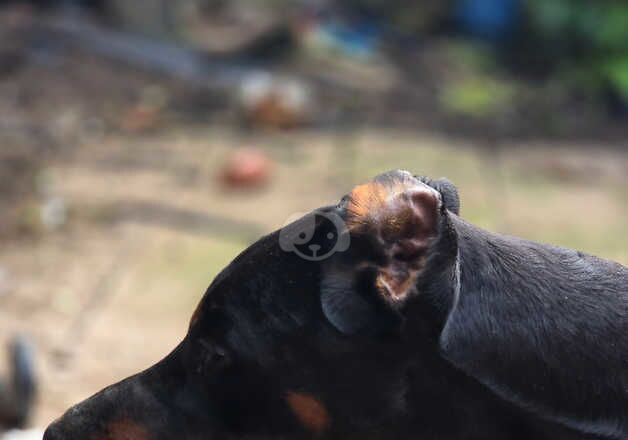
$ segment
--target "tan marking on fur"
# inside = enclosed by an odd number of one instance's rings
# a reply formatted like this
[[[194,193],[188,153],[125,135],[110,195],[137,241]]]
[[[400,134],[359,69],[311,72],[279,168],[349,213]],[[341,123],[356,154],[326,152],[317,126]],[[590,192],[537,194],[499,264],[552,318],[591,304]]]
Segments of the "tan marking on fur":
[[[393,185],[389,186],[376,182],[372,182],[356,186],[350,193],[350,202],[347,208],[347,220],[350,225],[355,225],[362,224],[366,222],[386,207],[388,203],[391,199],[409,189],[408,186],[400,182]]]
[[[322,433],[327,429],[330,423],[330,417],[324,405],[317,399],[309,394],[298,392],[288,392],[286,395],[286,400],[291,409],[301,423],[308,429],[316,433]]]
[[[383,292],[390,301],[396,301],[404,299],[411,290],[417,280],[418,275],[418,271],[405,271],[399,274],[393,274],[383,269],[378,275],[376,279],[376,286],[380,292]]]
[[[353,229],[375,223],[379,224],[392,231],[402,231],[413,217],[412,202],[408,197],[421,197],[417,194],[424,192],[426,197],[433,197],[437,200],[437,195],[435,191],[428,187],[412,180],[402,178],[398,181],[383,183],[375,181],[356,186],[349,195],[349,202],[346,209],[346,221],[349,228]]]
[[[108,426],[106,434],[93,437],[91,440],[152,440],[153,438],[147,428],[136,422],[130,419],[120,419],[112,421]]]

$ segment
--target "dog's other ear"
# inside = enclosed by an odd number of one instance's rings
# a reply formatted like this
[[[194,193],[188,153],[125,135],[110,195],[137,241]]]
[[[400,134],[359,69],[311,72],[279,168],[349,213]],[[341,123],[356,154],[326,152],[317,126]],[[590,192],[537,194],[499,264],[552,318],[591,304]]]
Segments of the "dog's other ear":
[[[436,190],[420,181],[407,172],[395,171],[377,177],[374,181],[357,187],[349,194],[345,215],[347,224],[353,236],[368,236],[377,248],[376,252],[379,256],[375,281],[377,289],[385,300],[392,304],[396,304],[406,299],[415,288],[419,274],[425,265],[432,244],[438,236],[442,209],[441,195]]]
[[[460,213],[460,200],[457,188],[451,181],[446,178],[442,178],[434,180],[424,176],[416,176],[420,181],[433,188],[441,194],[444,207],[451,212],[457,215]]]

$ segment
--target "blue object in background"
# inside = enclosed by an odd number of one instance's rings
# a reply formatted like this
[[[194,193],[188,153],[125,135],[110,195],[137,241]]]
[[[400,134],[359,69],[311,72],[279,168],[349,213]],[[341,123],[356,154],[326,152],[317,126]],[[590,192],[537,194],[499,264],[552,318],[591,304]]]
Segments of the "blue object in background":
[[[497,41],[501,38],[509,36],[517,26],[521,18],[521,0],[457,0],[455,4],[455,14],[457,21],[463,32],[493,41]]]
[[[381,36],[381,29],[374,23],[366,21],[348,24],[334,21],[330,21],[323,26],[323,30],[327,34],[329,42],[343,53],[355,57],[366,58],[375,52]]]

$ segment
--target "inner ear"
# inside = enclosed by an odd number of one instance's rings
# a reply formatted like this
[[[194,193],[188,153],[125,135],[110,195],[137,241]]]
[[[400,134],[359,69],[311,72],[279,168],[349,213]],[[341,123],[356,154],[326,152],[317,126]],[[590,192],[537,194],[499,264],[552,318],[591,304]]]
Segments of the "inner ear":
[[[321,283],[321,304],[323,313],[329,322],[339,331],[347,335],[392,335],[398,333],[400,326],[400,316],[394,311],[384,305],[375,289],[373,280],[375,275],[372,267],[360,268],[355,268],[346,267],[345,270],[340,270],[336,267],[328,267]]]
[[[378,250],[385,257],[377,264],[375,284],[383,299],[394,305],[404,301],[416,288],[417,279],[427,260],[432,244],[438,236],[441,210],[441,198],[439,192],[417,180],[401,185],[380,185],[377,181],[371,184],[374,188],[361,188],[351,193],[347,219],[351,229],[356,233],[373,235],[376,239]],[[366,200],[370,206],[365,206],[363,194],[370,194]],[[357,212],[360,218],[354,218]]]
[[[355,274],[348,272],[343,272],[331,270],[326,273],[321,283],[321,305],[324,314],[332,325],[341,332],[345,334],[354,334],[359,332],[368,327],[375,318],[375,308],[372,302],[368,301],[365,297],[357,293]]]

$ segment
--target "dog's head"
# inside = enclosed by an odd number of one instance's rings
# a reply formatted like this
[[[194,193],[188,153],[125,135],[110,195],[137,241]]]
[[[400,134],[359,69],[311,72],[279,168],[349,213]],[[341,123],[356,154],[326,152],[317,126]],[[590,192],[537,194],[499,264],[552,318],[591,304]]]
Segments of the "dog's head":
[[[45,440],[70,439],[267,438],[287,438],[331,435],[340,433],[392,435],[416,422],[416,409],[422,406],[426,418],[458,397],[442,393],[443,375],[449,373],[436,354],[433,323],[408,317],[410,307],[420,314],[433,287],[450,288],[455,262],[456,236],[450,225],[448,208],[457,212],[458,202],[453,186],[414,177],[408,173],[396,170],[355,188],[335,206],[320,209],[263,238],[239,255],[211,284],[193,316],[187,336],[171,354],[151,368],[106,389],[73,408],[47,430]],[[438,305],[426,315],[438,316]]]

